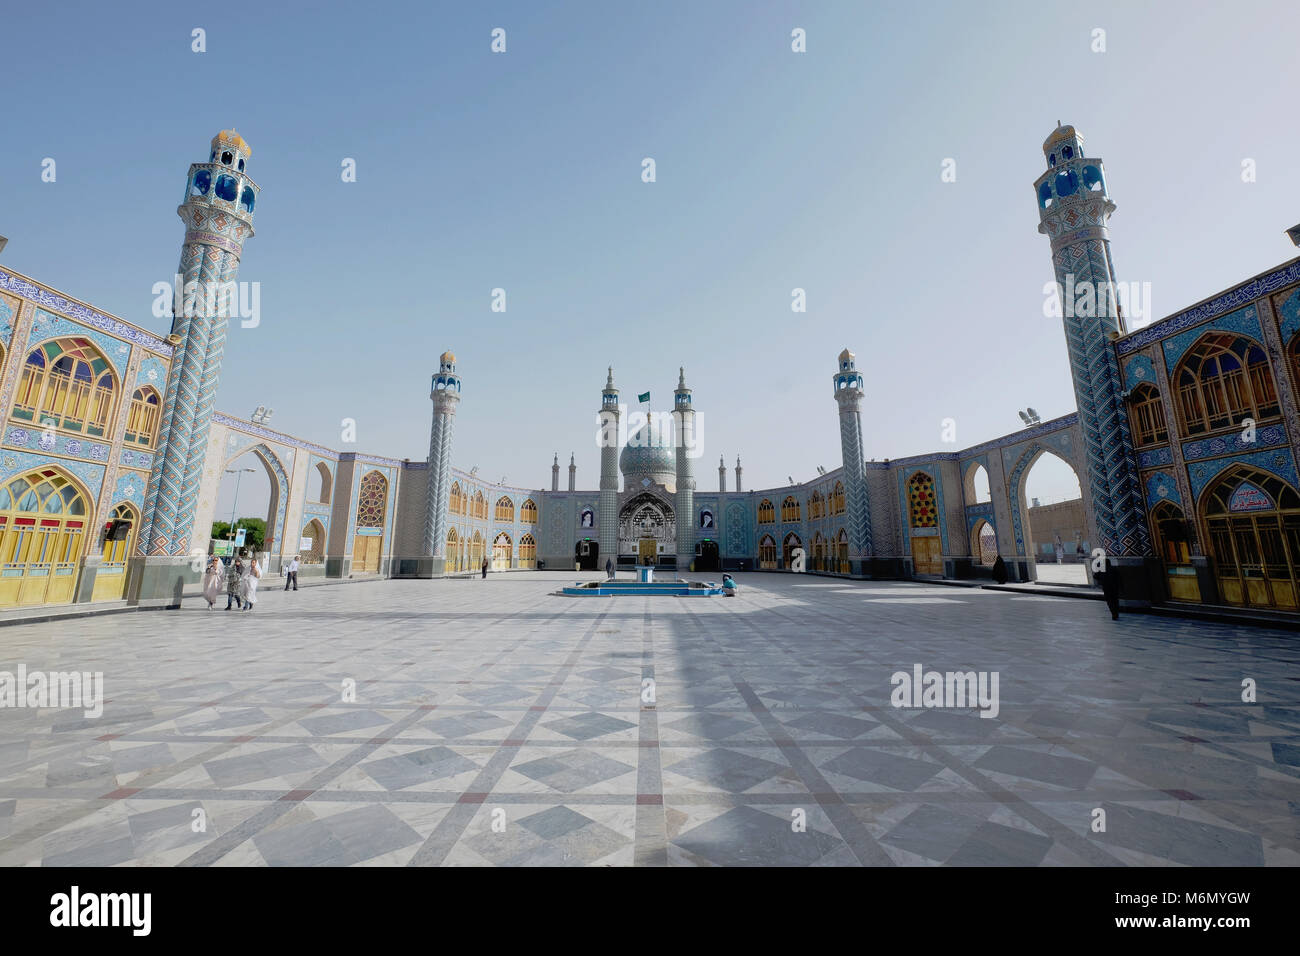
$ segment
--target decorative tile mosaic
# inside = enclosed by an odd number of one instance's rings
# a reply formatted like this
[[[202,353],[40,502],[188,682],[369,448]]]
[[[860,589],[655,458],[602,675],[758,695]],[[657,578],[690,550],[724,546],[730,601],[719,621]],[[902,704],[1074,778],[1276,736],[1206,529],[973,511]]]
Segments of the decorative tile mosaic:
[[[1256,442],[1248,443],[1243,441],[1242,432],[1237,430],[1220,435],[1183,443],[1182,450],[1183,458],[1188,461],[1230,453],[1256,450],[1286,443],[1286,435],[1284,427],[1279,423],[1256,428]]]
[[[1243,308],[1171,337],[1162,342],[1166,365],[1171,372],[1185,353],[1207,332],[1218,331],[1230,332],[1249,337],[1262,344],[1262,331],[1260,326],[1257,308],[1253,303]]]

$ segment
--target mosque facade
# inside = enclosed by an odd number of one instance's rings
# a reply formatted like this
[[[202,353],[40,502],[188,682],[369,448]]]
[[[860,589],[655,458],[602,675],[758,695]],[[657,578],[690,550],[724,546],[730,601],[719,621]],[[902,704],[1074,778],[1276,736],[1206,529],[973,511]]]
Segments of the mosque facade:
[[[684,368],[679,371],[671,413],[630,413],[610,368],[594,409],[601,427],[601,471],[594,488],[580,489],[572,456],[563,489],[557,453],[548,489],[494,483],[455,466],[455,420],[460,401],[474,393],[448,350],[432,379],[429,454],[423,462],[336,451],[215,410],[228,319],[183,293],[166,335],[140,328],[0,266],[0,405],[7,416],[0,445],[0,610],[74,604],[170,606],[195,585],[209,549],[217,490],[233,461],[252,451],[271,479],[265,549],[269,572],[300,555],[302,578],[431,577],[476,572],[485,561],[495,570],[587,569],[650,563],[684,573],[755,570],[863,578],[940,580],[988,577],[1000,557],[1011,581],[1034,581],[1037,558],[1024,484],[1030,468],[1046,453],[1067,461],[1081,481],[1083,526],[1070,549],[1111,561],[1130,600],[1300,611],[1300,258],[1292,259],[1141,329],[1130,330],[1117,298],[1108,222],[1114,210],[1101,159],[1086,155],[1082,135],[1064,125],[1044,142],[1045,168],[1033,187],[1056,281],[1078,412],[969,447],[898,459],[868,459],[862,426],[863,378],[847,348],[823,370],[841,429],[840,465],[805,482],[747,491],[739,458],[713,466],[695,440],[696,405]],[[234,283],[261,190],[245,173],[252,149],[232,129],[214,137],[207,162],[191,165],[179,214],[185,225],[179,272],[197,288]]]

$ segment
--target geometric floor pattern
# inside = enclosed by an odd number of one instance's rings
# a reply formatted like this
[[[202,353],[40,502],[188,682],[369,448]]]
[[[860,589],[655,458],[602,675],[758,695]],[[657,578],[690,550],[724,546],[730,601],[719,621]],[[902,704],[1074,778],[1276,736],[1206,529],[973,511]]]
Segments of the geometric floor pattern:
[[[0,866],[522,865],[1119,866],[1300,865],[1300,641],[1287,632],[1125,614],[1112,623],[1103,603],[931,585],[837,581],[808,575],[740,574],[738,597],[576,599],[553,595],[574,573],[536,572],[457,580],[372,582],[283,592],[268,586],[252,614],[185,608],[0,628],[0,669],[103,671],[107,702],[96,720],[78,710],[0,709]],[[998,672],[1000,711],[992,720],[967,709],[904,709],[891,706],[891,674],[926,669]],[[1257,703],[1240,700],[1247,677],[1257,686]]]

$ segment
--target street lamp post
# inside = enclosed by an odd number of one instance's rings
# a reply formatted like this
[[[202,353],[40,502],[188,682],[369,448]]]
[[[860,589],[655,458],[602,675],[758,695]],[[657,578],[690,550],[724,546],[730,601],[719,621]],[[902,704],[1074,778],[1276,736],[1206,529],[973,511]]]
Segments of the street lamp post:
[[[240,484],[242,480],[242,473],[248,472],[251,473],[256,470],[252,468],[243,468],[241,469],[229,469],[225,470],[226,474],[234,473],[237,474],[237,481],[236,490],[232,504],[232,517],[228,531],[228,535],[232,544],[232,558],[233,556],[237,502]]]

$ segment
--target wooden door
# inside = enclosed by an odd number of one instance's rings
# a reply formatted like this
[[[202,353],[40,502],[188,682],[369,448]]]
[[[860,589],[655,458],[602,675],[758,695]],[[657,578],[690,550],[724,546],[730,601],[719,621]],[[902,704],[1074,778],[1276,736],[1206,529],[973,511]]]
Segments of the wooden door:
[[[912,547],[914,563],[914,573],[920,575],[942,575],[943,571],[941,548],[941,542],[938,536],[912,538]]]

